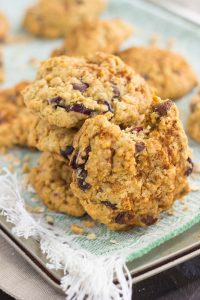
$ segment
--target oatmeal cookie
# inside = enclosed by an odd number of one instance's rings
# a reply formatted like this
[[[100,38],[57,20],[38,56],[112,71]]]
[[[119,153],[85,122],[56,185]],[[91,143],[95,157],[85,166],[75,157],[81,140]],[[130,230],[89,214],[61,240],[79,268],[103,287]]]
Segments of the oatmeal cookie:
[[[179,119],[177,107],[169,100],[161,102],[160,98],[155,97],[150,114],[147,116],[146,121],[142,126],[132,127],[122,130],[116,125],[109,122],[105,116],[99,116],[86,120],[84,124],[74,139],[74,151],[71,157],[70,165],[73,170],[73,181],[71,185],[72,190],[79,199],[87,213],[94,219],[96,219],[105,224],[112,230],[124,230],[136,225],[142,226],[154,224],[158,219],[160,212],[168,210],[176,199],[181,197],[189,191],[187,177],[192,171],[192,162],[188,152],[187,139]]]
[[[119,53],[120,58],[126,63],[135,69],[136,73],[137,72],[147,80],[149,84],[156,88],[158,95],[164,99],[169,98],[174,100],[179,98],[187,94],[191,89],[197,85],[197,78],[191,67],[184,57],[179,54],[164,49],[160,49],[155,47],[134,47]]]
[[[83,0],[79,1],[75,0],[39,0],[37,4],[33,6],[28,9],[24,18],[23,25],[29,32],[37,36],[48,38],[55,38],[65,36],[72,28],[76,26],[84,20],[96,18],[105,8],[106,4],[106,0]]]
[[[68,56],[86,56],[93,53],[97,51],[101,51],[107,53],[114,53],[119,50],[119,48],[124,41],[132,34],[133,30],[131,26],[125,22],[119,19],[107,20],[100,20],[88,20],[83,22],[69,32],[62,46],[53,52],[53,56],[67,55]]]
[[[190,136],[195,140],[200,143],[200,92],[199,90],[198,94],[193,97],[191,103],[191,113],[188,120],[187,126],[187,130]]]
[[[29,178],[31,183],[35,189],[39,196],[43,202],[49,209],[68,214],[74,216],[78,217],[83,216],[85,212],[77,197],[76,198],[73,194],[70,188],[71,178],[72,172],[68,165],[62,162],[57,161],[52,158],[51,154],[47,153],[43,153],[40,158],[39,164],[34,168],[30,171]]]
[[[1,10],[0,13],[0,42],[4,41],[6,39],[9,29],[10,25],[9,27],[9,22],[7,18],[3,12]]]
[[[28,140],[30,145],[44,152],[49,152],[60,160],[68,160],[73,150],[72,143],[73,145],[73,138],[77,130],[73,129],[70,129],[60,128],[53,125],[49,125],[43,120],[36,117],[30,128],[29,132],[29,136]]]
[[[29,130],[30,126],[36,117],[31,113],[28,110],[23,103],[23,99],[20,92],[24,87],[28,85],[28,82],[22,82],[17,85],[11,88],[5,89],[0,92],[0,148],[8,148],[14,146],[14,145],[29,146],[28,140]]]
[[[152,90],[145,81],[145,80],[135,73],[133,69],[125,65],[120,58],[112,55],[101,53],[97,53],[87,59],[83,58],[75,58],[64,56],[51,58],[43,62],[39,70],[35,81],[26,88],[23,92],[24,99],[27,107],[50,124],[60,127],[70,128],[75,127],[80,127],[86,119],[99,114],[103,114],[117,124],[124,126],[140,123],[151,104],[153,96]]]

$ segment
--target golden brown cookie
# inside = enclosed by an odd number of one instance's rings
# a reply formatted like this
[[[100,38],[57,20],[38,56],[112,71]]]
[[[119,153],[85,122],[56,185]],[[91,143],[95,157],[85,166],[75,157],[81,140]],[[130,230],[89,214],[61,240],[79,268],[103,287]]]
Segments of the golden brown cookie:
[[[145,78],[150,85],[156,88],[158,95],[164,99],[169,98],[174,100],[179,98],[185,95],[190,91],[197,85],[197,78],[191,67],[184,57],[179,54],[164,49],[160,49],[155,47],[133,47],[118,54],[123,61],[135,69],[135,71]]]
[[[84,120],[99,114],[103,114],[114,123],[124,126],[140,123],[151,104],[153,95],[152,90],[145,81],[145,80],[135,73],[134,70],[123,63],[120,58],[112,55],[101,53],[97,53],[87,58],[74,58],[65,56],[55,57],[47,60],[43,62],[39,70],[35,81],[28,86],[23,92],[24,100],[28,108],[40,117],[47,121],[50,124],[60,127],[70,128],[75,127],[79,127],[83,124]]]
[[[31,113],[28,110],[23,103],[23,99],[20,92],[24,87],[28,85],[28,82],[22,82],[14,87],[3,90],[0,93],[0,148],[9,148],[15,145],[30,146],[28,142],[29,128],[32,123],[36,117]]]
[[[37,36],[48,38],[55,38],[59,37],[64,36],[73,28],[83,21],[88,19],[95,18],[105,9],[106,4],[106,0],[67,0],[39,0],[34,6],[30,7],[27,11],[23,22],[23,26],[31,33]]]
[[[70,188],[71,178],[71,170],[68,165],[62,162],[57,161],[52,158],[51,154],[47,153],[43,153],[40,158],[39,164],[34,168],[30,171],[29,178],[31,183],[35,189],[38,195],[46,206],[50,209],[55,211],[65,213],[74,216],[78,217],[83,216],[85,212],[78,199],[73,194]]]
[[[119,19],[107,20],[100,20],[86,20],[70,31],[65,39],[64,44],[53,52],[53,56],[67,55],[68,56],[86,56],[93,53],[97,51],[101,51],[107,53],[114,53],[119,50],[119,48],[124,41],[132,34],[133,30],[131,26],[125,22]]]
[[[111,230],[124,230],[137,225],[142,226],[154,224],[159,218],[160,212],[165,211],[172,207],[175,200],[188,193],[189,189],[187,180],[187,176],[191,174],[192,170],[192,162],[188,150],[187,138],[182,127],[175,104],[171,100],[161,101],[160,98],[155,97],[151,110],[144,123],[140,126],[127,128],[126,130],[121,130],[120,127],[110,122],[103,116],[99,116],[86,120],[84,124],[76,136],[73,145],[75,149],[71,157],[70,165],[73,169],[73,182],[71,186],[73,192],[79,198],[81,203],[88,214],[93,218],[108,226]]]
[[[0,13],[0,42],[4,41],[6,39],[9,29],[10,25],[9,27],[9,22],[7,18],[3,12],[1,10]]]
[[[190,136],[195,140],[200,143],[200,91],[192,98],[191,105],[191,113],[188,120],[187,126],[187,130]]]

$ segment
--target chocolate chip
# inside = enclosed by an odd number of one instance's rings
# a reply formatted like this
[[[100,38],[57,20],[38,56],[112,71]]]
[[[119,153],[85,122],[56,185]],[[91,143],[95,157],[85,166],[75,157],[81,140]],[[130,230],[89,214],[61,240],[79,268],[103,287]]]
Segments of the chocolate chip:
[[[112,209],[112,210],[116,210],[117,209],[116,205],[117,206],[116,204],[112,203],[111,202],[106,200],[107,201],[101,201],[101,203],[102,203],[106,206]]]
[[[137,133],[141,131],[143,131],[143,127],[136,127],[132,129],[131,130],[132,133],[137,132]]]
[[[114,96],[114,98],[117,97],[117,98],[120,97],[121,93],[120,95],[120,91],[118,87],[114,84],[112,84],[112,88]]]
[[[187,176],[191,175],[193,171],[193,167],[194,165],[191,158],[189,156],[187,160],[189,166],[188,167],[185,173],[186,177]]]
[[[137,154],[138,153],[142,152],[145,148],[145,144],[142,142],[136,142],[135,146],[135,150]]]
[[[165,116],[170,109],[173,104],[174,103],[170,100],[166,101],[160,104],[153,106],[153,111],[159,114],[160,117]]]
[[[73,89],[76,90],[80,91],[81,93],[85,92],[88,88],[90,86],[88,84],[83,82],[82,80],[80,83],[72,83]]]
[[[155,224],[157,222],[158,218],[150,215],[146,215],[146,216],[141,217],[141,221],[146,225],[148,226],[151,225]]]
[[[87,171],[83,169],[81,169],[81,168],[77,170],[77,177],[78,175],[77,183],[79,187],[81,190],[85,191],[91,188],[91,185],[85,181],[87,177]]]
[[[67,146],[65,149],[61,149],[60,154],[61,152],[61,154],[64,158],[68,158],[69,154],[70,156],[74,150],[74,147],[72,146]]]
[[[100,100],[96,101],[100,104],[103,104],[107,106],[107,110],[104,112],[108,112],[109,111],[113,113],[113,110],[109,102],[105,100]]]
[[[83,104],[72,104],[74,105],[66,106],[65,108],[67,112],[70,112],[71,111],[83,114],[90,116],[91,115],[96,111],[85,107]]]
[[[118,214],[115,218],[115,222],[119,224],[126,224],[126,220],[129,220],[133,218],[133,216],[134,218],[133,213],[129,212],[122,212]]]

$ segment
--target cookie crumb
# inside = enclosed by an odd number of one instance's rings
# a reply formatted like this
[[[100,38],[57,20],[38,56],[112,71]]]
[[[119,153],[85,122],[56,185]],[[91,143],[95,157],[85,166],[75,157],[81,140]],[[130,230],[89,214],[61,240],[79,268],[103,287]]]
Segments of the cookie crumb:
[[[187,205],[185,205],[182,210],[184,211],[188,211],[189,210],[189,206]]]
[[[81,235],[85,232],[84,228],[77,224],[72,224],[70,227],[70,228],[72,232],[72,233]]]
[[[95,222],[92,220],[84,220],[82,221],[83,225],[84,225],[89,228],[92,228],[96,226]]]
[[[45,210],[45,208],[40,206],[26,206],[26,210],[31,213],[43,213]]]
[[[46,216],[45,219],[48,224],[53,225],[54,225],[54,218],[51,216]]]
[[[200,187],[196,185],[191,185],[190,188],[192,192],[195,192],[200,191]]]
[[[175,38],[171,37],[167,39],[166,45],[166,49],[171,50],[174,48],[175,44]]]
[[[114,239],[112,240],[111,238],[110,243],[118,245],[116,244],[120,244],[115,240]]]
[[[29,173],[30,171],[30,167],[28,163],[29,162],[25,162],[22,167],[22,172],[25,173]]]
[[[87,235],[87,239],[90,240],[96,240],[96,238],[97,238],[95,233],[91,233]]]
[[[175,215],[175,212],[172,208],[168,210],[167,213],[170,217],[171,216]]]
[[[25,155],[23,159],[24,164],[25,162],[29,162],[30,160],[30,155]]]
[[[13,173],[15,169],[13,163],[10,163],[8,167],[9,171],[12,173]]]

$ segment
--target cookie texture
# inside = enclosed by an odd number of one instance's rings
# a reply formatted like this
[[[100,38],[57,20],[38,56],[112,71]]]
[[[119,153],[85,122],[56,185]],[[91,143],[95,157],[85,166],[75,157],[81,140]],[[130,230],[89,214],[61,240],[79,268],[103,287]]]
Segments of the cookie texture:
[[[29,112],[27,108],[24,106],[23,101],[21,94],[22,89],[28,85],[28,82],[22,82],[14,87],[3,90],[0,93],[0,148],[9,148],[15,145],[30,146],[28,142],[29,129],[31,124],[36,118],[33,114]]]
[[[124,41],[132,34],[133,30],[131,26],[125,22],[119,19],[105,20],[87,20],[83,22],[69,32],[62,46],[53,52],[53,56],[65,55],[70,56],[86,56],[95,52],[100,51],[107,53],[114,53],[119,50],[119,48]]]
[[[135,69],[136,73],[137,72],[147,80],[149,84],[156,88],[159,96],[164,99],[169,98],[174,100],[179,98],[187,94],[191,89],[197,85],[197,78],[194,72],[188,62],[180,55],[171,51],[154,47],[134,47],[119,53],[120,58],[126,63]]]
[[[191,105],[191,113],[188,120],[187,126],[187,130],[190,136],[195,140],[200,143],[200,91],[192,98]]]
[[[35,81],[26,88],[23,93],[24,99],[27,107],[40,117],[46,120],[49,124],[64,128],[80,127],[86,119],[99,114],[103,114],[114,123],[124,126],[133,125],[141,122],[148,110],[151,104],[153,96],[152,90],[144,80],[134,72],[134,70],[123,63],[120,58],[112,55],[101,53],[97,53],[87,58],[75,58],[64,56],[51,58],[43,62],[39,70]]]
[[[96,18],[105,8],[106,4],[106,0],[83,0],[79,1],[75,0],[39,0],[36,4],[28,9],[25,16],[23,21],[23,25],[26,29],[28,31],[34,35],[41,37],[50,38],[55,38],[64,36],[73,28],[83,21],[92,18]]]
[[[28,140],[29,144],[34,147],[41,151],[45,152],[49,152],[60,160],[64,160],[62,161],[68,160],[73,151],[73,147],[72,147],[74,135],[78,131],[74,129],[68,129],[57,127],[53,125],[48,125],[45,121],[41,119],[36,117],[34,121],[31,125],[30,128]]]
[[[177,108],[172,101],[161,101],[160,98],[155,97],[149,114],[141,125],[136,127],[133,126],[122,131],[120,127],[108,121],[105,116],[97,116],[91,119],[86,120],[84,124],[74,139],[74,151],[70,161],[70,165],[73,170],[73,181],[71,185],[72,190],[79,199],[87,213],[93,218],[105,224],[112,230],[125,230],[136,225],[143,226],[153,225],[158,219],[160,212],[165,211],[172,207],[174,201],[188,193],[189,189],[187,180],[187,176],[192,172],[192,162],[188,150],[187,139],[179,119]]]
[[[9,22],[5,14],[1,11],[0,12],[0,42],[4,41],[6,39],[9,29],[10,25],[9,27]]]
[[[43,202],[49,209],[68,214],[74,216],[78,217],[83,216],[85,212],[78,199],[73,194],[70,188],[71,178],[72,173],[71,170],[67,164],[54,160],[50,153],[43,153],[40,158],[39,165],[32,169],[29,175],[30,182]]]

